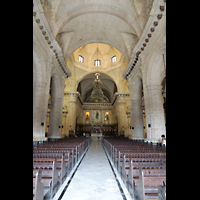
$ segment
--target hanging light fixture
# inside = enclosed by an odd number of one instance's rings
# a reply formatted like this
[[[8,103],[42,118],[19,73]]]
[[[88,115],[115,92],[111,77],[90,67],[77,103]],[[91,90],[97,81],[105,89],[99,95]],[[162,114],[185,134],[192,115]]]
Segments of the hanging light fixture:
[[[96,72],[98,73],[95,73],[96,78],[95,79],[93,82],[93,90],[91,96],[91,97],[94,101],[95,102],[99,102],[97,103],[103,102],[103,93],[102,88],[103,84],[99,77],[100,75],[100,73]]]

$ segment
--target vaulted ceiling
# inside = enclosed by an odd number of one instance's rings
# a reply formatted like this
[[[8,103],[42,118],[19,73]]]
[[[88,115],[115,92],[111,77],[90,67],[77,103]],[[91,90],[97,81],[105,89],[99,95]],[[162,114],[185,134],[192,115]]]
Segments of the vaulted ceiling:
[[[116,67],[125,67],[120,64],[124,58],[128,64],[132,56],[132,51],[140,38],[149,16],[152,6],[153,0],[74,0],[40,0],[44,11],[45,16],[51,28],[53,36],[57,41],[62,50],[63,55],[66,63],[70,59],[74,62],[73,67],[81,69],[91,73],[86,75],[85,74],[83,79],[79,79],[77,86],[84,100],[92,90],[92,83],[95,78],[95,70],[93,68],[95,58],[101,59],[101,69],[103,69],[105,73],[101,73],[100,79],[103,83],[103,90],[110,100],[111,100],[116,90],[116,80],[114,80],[106,73]],[[111,63],[111,59],[115,54],[117,57],[117,63],[113,64]],[[78,62],[78,56],[81,55],[84,57],[84,63]]]
[[[45,15],[52,29],[54,36],[62,48],[63,54],[66,61],[73,52],[80,47],[90,43],[104,43],[112,46],[119,50],[124,56],[128,63],[133,49],[140,37],[146,23],[147,22],[152,5],[153,0],[78,0],[41,0]]]
[[[104,94],[108,98],[111,103],[112,99],[112,98],[117,89],[116,86],[116,85],[112,79],[108,76],[105,74],[101,74],[100,77],[99,77],[103,84],[102,86],[102,90]],[[89,94],[90,96],[93,88],[93,86],[92,84],[95,79],[95,75],[93,74],[88,74],[79,84],[79,89],[78,89],[82,96],[84,101],[87,99]]]

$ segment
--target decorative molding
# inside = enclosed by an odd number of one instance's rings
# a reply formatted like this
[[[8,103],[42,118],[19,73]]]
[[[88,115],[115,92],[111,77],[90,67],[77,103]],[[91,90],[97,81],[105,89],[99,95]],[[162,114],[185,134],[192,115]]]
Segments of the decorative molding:
[[[94,106],[104,107],[108,107],[112,106],[111,103],[84,103],[83,106],[89,106],[96,107]]]
[[[83,105],[83,101],[81,96],[79,92],[77,91],[78,92],[74,92],[68,93],[70,92],[65,92],[64,95],[71,96],[76,96],[81,104],[82,105]]]
[[[116,92],[114,95],[113,99],[111,103],[111,104],[113,107],[118,97],[127,97],[131,96],[127,93],[120,93]]]
[[[133,56],[128,65],[126,69],[123,74],[123,78],[128,79],[128,77],[136,66],[138,66],[138,62],[139,58],[144,50],[145,52],[145,47],[147,46],[149,41],[152,37],[152,36],[155,32],[155,28],[158,26],[160,18],[161,19],[163,15],[162,11],[163,12],[165,12],[166,8],[165,10],[166,5],[165,4],[166,0],[163,0],[163,2],[159,0],[155,0],[157,1],[154,1],[153,5],[148,22],[147,21],[146,26],[143,32],[145,34],[146,34],[146,37],[141,37],[134,49],[133,52]],[[145,29],[148,29],[146,32]],[[145,33],[147,32],[147,34]],[[161,4],[163,5],[160,5]]]
[[[44,11],[41,5],[41,2],[39,1],[34,1],[33,6],[33,18],[36,22],[38,25],[44,38],[47,42],[48,45],[51,50],[55,55],[55,57],[59,65],[61,70],[65,76],[67,78],[71,76],[71,73],[66,64],[62,54],[62,50],[53,36],[49,25],[44,14]]]
[[[81,96],[79,92],[65,92],[64,95],[71,96],[76,96],[80,102],[82,106],[87,107],[85,106],[101,107],[112,107],[115,103],[118,97],[127,97],[131,96],[127,93],[117,93],[117,91],[114,95],[113,99],[111,103],[84,103]]]

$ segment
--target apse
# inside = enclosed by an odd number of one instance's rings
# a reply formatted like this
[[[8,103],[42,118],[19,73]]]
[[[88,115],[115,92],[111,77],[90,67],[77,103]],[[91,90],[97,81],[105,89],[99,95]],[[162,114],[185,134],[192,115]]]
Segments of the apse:
[[[117,92],[117,87],[115,83],[108,75],[101,73],[95,72],[97,73],[92,73],[86,76],[79,84],[77,88],[77,91],[81,94],[82,98],[85,103],[111,103],[112,100],[115,92]],[[97,76],[98,73],[98,78]]]

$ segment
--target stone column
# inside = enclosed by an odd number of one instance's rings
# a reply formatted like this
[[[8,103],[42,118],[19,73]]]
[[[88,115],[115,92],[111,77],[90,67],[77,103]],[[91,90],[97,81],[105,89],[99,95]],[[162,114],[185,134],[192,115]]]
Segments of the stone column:
[[[134,140],[144,140],[144,130],[143,119],[142,102],[142,87],[141,82],[138,81],[136,86],[136,81],[134,81],[134,82],[130,80],[129,83],[129,87],[128,85],[130,96],[130,105],[131,123],[131,139]]]
[[[132,107],[131,105],[132,111],[131,110],[132,114],[132,119],[133,117],[132,123],[132,127],[133,127],[135,128],[131,130],[133,130],[133,134],[132,139],[137,140],[144,140],[144,132],[143,117],[143,113],[141,105],[142,105],[142,100],[131,100]]]
[[[144,65],[143,64],[140,68],[143,79],[143,90],[144,98],[145,114],[145,123],[146,121],[145,127],[146,125],[147,138],[145,138],[145,141],[148,141],[149,139],[149,137],[151,133],[151,127],[148,127],[149,124],[151,124],[150,119],[150,113],[149,115],[150,111],[149,98],[147,86],[146,81],[147,72],[146,71],[146,66]]]
[[[46,118],[46,113],[45,113],[47,105],[45,102],[45,97],[44,99],[45,91],[45,87],[46,87],[45,83],[34,83],[33,88],[33,141],[46,141],[47,139],[45,136]]]
[[[162,86],[160,85],[152,85],[147,87],[149,99],[149,111],[150,127],[150,132],[149,132],[147,140],[150,142],[155,143],[160,143],[161,141],[161,136],[162,134],[166,135],[165,123],[164,116],[163,106],[162,97]]]
[[[67,120],[68,120],[67,116],[68,112],[68,108],[66,104],[66,94],[65,93],[64,98],[63,102],[64,100],[63,106],[64,110],[63,108],[62,119],[62,123],[63,127],[61,135],[63,138],[66,136],[67,130],[67,122],[68,124]]]
[[[143,83],[144,100],[145,110],[145,119],[146,125],[145,123],[147,134],[147,138],[144,139],[147,141],[149,140],[149,138],[151,131],[151,127],[147,126],[150,124],[151,124],[150,117],[150,113],[149,115],[150,111],[150,108],[149,101],[150,103],[149,99],[147,87],[145,83]]]
[[[131,134],[130,139],[134,140],[134,122],[133,120],[134,116],[133,109],[132,98],[132,94],[131,93],[133,92],[130,91],[130,118],[131,116],[130,122]],[[130,86],[129,85],[129,90],[130,90]]]
[[[68,138],[69,136],[69,131],[73,131],[73,135],[75,135],[76,118],[76,114],[77,100],[77,95],[74,93],[67,93],[66,100],[67,105],[68,109],[68,113],[66,127],[66,132],[65,134]]]
[[[61,98],[52,98],[51,100],[52,104],[51,111],[50,109],[50,114],[49,127],[48,138],[53,139],[59,139],[63,137],[61,137],[62,123],[62,105],[63,99]]]
[[[128,127],[128,122],[126,112],[126,105],[125,98],[122,94],[120,97],[120,94],[117,98],[116,107],[116,114],[118,118],[118,133],[120,136],[120,131],[124,131],[124,136],[127,137],[128,137],[128,131],[127,133]]]

